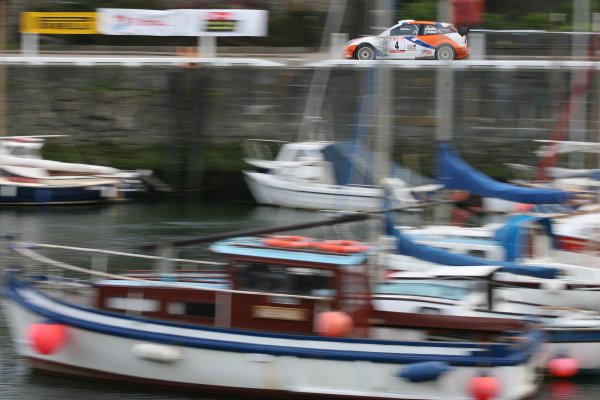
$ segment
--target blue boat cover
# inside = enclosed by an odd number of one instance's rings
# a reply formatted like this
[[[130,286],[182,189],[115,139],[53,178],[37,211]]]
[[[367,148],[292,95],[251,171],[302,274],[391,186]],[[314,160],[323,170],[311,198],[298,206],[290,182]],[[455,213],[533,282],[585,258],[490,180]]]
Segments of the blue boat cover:
[[[465,254],[458,254],[439,248],[429,246],[414,242],[394,226],[391,216],[387,213],[385,224],[386,224],[386,234],[396,237],[396,249],[399,254],[410,256],[426,261],[442,265],[453,266],[475,266],[488,265],[501,266],[500,271],[521,275],[550,279],[556,278],[561,271],[557,268],[551,267],[528,265],[522,265],[506,261],[489,260]]]
[[[325,160],[333,164],[336,182],[339,185],[375,185],[375,179],[376,175],[372,167],[377,164],[374,154],[370,152],[361,144],[359,140],[336,142],[323,148],[322,152]],[[389,171],[391,177],[400,179],[410,186],[414,186],[437,183],[431,178],[425,177],[397,163],[390,163]]]
[[[524,214],[519,214],[511,217],[506,221],[504,225],[495,232],[495,239],[505,248],[505,261],[509,261],[513,262],[525,255],[525,249],[527,245],[526,240],[526,227],[533,223],[537,223],[544,227],[547,234],[552,240],[555,247],[557,246],[557,242],[553,233],[551,220],[548,218]]]
[[[449,142],[443,140],[438,144],[437,157],[437,176],[440,183],[447,189],[465,190],[479,196],[489,197],[522,203],[535,204],[553,204],[566,203],[574,198],[575,193],[554,189],[535,188],[523,187],[497,181],[478,171],[466,163],[460,157]]]
[[[436,380],[440,375],[453,369],[448,363],[440,361],[426,361],[410,364],[402,369],[398,376],[412,382],[421,382]]]

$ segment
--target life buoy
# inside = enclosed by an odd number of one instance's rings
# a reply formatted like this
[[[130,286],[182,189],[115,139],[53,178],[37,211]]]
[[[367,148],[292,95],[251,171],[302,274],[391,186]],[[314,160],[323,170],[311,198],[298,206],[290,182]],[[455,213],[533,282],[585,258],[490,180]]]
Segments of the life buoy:
[[[263,244],[274,247],[304,248],[307,248],[311,246],[311,238],[302,236],[275,236],[264,239]]]
[[[360,242],[351,240],[325,240],[327,241],[313,243],[314,247],[320,250],[328,252],[345,253],[356,253],[366,251],[368,247]]]

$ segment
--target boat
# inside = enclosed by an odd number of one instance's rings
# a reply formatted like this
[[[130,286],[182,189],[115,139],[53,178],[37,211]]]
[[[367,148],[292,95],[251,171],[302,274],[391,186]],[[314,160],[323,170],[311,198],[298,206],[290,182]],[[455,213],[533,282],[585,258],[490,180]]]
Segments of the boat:
[[[22,258],[16,267],[6,267],[2,292],[6,318],[17,352],[36,370],[87,377],[151,384],[199,392],[283,398],[398,399],[469,399],[474,398],[521,399],[534,394],[539,384],[540,350],[544,337],[540,324],[532,319],[507,317],[479,318],[393,311],[385,308],[385,301],[372,296],[373,265],[369,262],[374,248],[363,243],[345,240],[329,240],[287,235],[264,235],[221,238],[210,245],[212,254],[226,260],[222,263],[46,244],[13,242],[8,248]],[[79,259],[90,255],[96,268],[85,268],[60,260]],[[110,257],[122,272],[113,274],[101,260]],[[156,261],[156,270],[147,270],[150,261]],[[147,268],[126,270],[139,264]],[[45,273],[45,267],[60,274]]]
[[[390,270],[404,269],[423,270],[441,265],[450,266],[469,266],[496,265],[502,267],[494,278],[503,284],[509,286],[524,299],[548,306],[564,306],[600,311],[600,259],[596,255],[570,251],[560,248],[560,243],[552,234],[552,218],[519,213],[504,222],[474,228],[445,225],[429,226],[421,228],[406,228],[395,226],[388,215],[386,223],[386,231],[393,241],[390,252],[383,260]]]
[[[469,266],[452,268],[436,267],[420,272],[397,272],[388,276],[376,286],[375,297],[387,300],[387,307],[404,312],[422,312],[446,315],[456,315],[479,316],[490,318],[497,317],[512,317],[521,316],[525,318],[537,317],[543,325],[547,336],[542,349],[545,366],[549,374],[560,377],[573,376],[578,373],[597,373],[600,369],[600,313],[569,307],[550,307],[524,300],[514,293],[511,289],[496,282],[494,277],[500,266]],[[570,371],[560,370],[558,364],[567,365]]]
[[[381,185],[375,181],[373,167],[375,158],[361,146],[354,142],[310,141],[282,143],[274,158],[270,157],[272,153],[266,151],[273,142],[264,140],[251,140],[244,142],[245,162],[256,169],[242,171],[251,194],[258,203],[262,204],[305,209],[359,211],[370,212],[382,209],[384,198],[384,191]],[[422,176],[396,164],[387,180],[393,183],[394,206],[399,207],[419,205],[435,197],[441,186],[431,179]]]
[[[88,164],[70,163],[44,159],[41,154],[45,138],[63,135],[41,135],[37,136],[7,136],[0,138],[0,204],[11,205],[69,204],[124,200],[134,199],[149,189],[145,179],[153,174],[149,171],[124,171],[110,167]]]

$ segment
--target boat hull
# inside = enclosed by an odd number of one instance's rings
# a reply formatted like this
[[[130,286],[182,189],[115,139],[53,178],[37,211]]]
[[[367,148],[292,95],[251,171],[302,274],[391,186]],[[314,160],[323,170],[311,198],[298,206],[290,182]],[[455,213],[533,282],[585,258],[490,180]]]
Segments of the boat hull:
[[[323,209],[373,212],[384,208],[383,189],[371,186],[334,185],[319,183],[310,183],[288,179],[283,179],[275,175],[256,172],[244,171],[245,180],[255,200],[259,203],[286,207],[319,210]],[[398,200],[394,206],[413,206],[418,207],[418,203],[411,193],[410,189],[405,189],[403,198]]]
[[[76,182],[67,182],[65,181],[51,184],[27,182],[11,181],[4,179],[0,179],[0,205],[48,205],[90,203],[109,201],[119,197],[116,181],[103,179],[98,179],[80,180]]]
[[[6,288],[4,309],[18,353],[30,361],[34,368],[51,372],[98,378],[116,379],[134,383],[149,383],[205,393],[209,390],[216,393],[305,398],[335,397],[344,398],[445,399],[470,399],[468,384],[470,379],[481,371],[481,365],[492,367],[491,374],[500,380],[501,390],[498,399],[520,399],[532,394],[537,389],[537,369],[540,362],[537,342],[525,345],[523,353],[515,352],[506,357],[498,357],[495,350],[480,358],[487,346],[479,344],[435,343],[431,344],[353,339],[338,339],[250,332],[227,329],[208,329],[135,318],[68,305],[24,287],[12,286]],[[67,326],[67,343],[53,354],[38,354],[27,338],[29,326],[50,320]],[[426,382],[410,382],[398,376],[406,365],[440,356],[451,364],[451,369],[436,379]]]

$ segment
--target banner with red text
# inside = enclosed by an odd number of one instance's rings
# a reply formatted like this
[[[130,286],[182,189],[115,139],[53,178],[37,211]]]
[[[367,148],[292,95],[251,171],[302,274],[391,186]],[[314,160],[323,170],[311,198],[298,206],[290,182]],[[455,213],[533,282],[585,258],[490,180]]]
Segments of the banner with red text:
[[[267,36],[267,26],[268,12],[264,10],[224,9],[188,9],[166,10],[116,9],[97,9],[98,30],[101,34],[110,35],[176,36]]]

